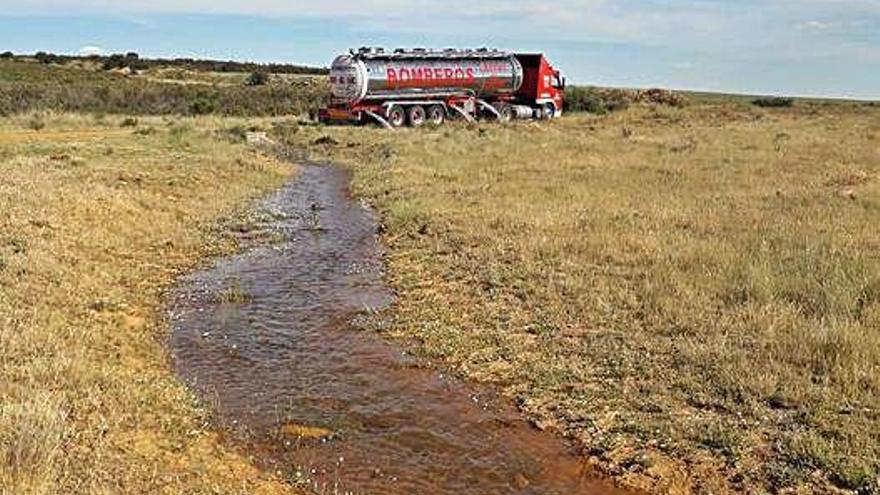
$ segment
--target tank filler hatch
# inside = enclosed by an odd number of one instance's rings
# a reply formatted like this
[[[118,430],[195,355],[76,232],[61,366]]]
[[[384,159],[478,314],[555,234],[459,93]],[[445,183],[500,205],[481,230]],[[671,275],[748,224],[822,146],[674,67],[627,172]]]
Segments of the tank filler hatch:
[[[420,48],[410,49],[396,49],[391,52],[386,51],[384,48],[370,47],[363,47],[357,50],[350,50],[351,56],[364,60],[381,59],[391,60],[432,59],[479,59],[484,58],[488,59],[503,58],[511,56],[510,52],[494,49],[485,48],[475,49],[459,49],[449,48],[441,50],[436,50]]]

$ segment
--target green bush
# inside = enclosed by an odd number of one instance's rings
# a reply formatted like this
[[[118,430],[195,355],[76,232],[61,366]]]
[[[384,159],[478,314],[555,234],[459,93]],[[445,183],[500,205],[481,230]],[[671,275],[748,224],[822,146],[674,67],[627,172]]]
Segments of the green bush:
[[[758,98],[752,101],[752,104],[759,107],[768,108],[788,108],[794,105],[794,98],[778,97],[761,97],[763,98]]]
[[[580,111],[602,115],[607,113],[626,109],[630,103],[630,98],[627,92],[620,90],[603,90],[593,87],[585,87],[573,86],[567,88],[565,92],[565,107],[567,111],[579,112]]]
[[[594,88],[572,86],[565,89],[565,111],[580,111],[598,114],[602,114],[607,113],[604,99],[601,96]]]
[[[269,81],[269,76],[267,73],[260,71],[255,71],[250,74],[244,83],[249,86],[261,86],[266,85]]]
[[[190,104],[190,113],[197,115],[203,115],[213,113],[218,109],[218,95],[210,93],[203,93],[197,95]]]
[[[46,64],[46,65],[59,62],[61,59],[60,57],[54,54],[43,52],[42,51],[36,53],[34,57],[36,60],[42,64]]]
[[[6,51],[2,53],[0,53],[0,59],[11,59],[14,57],[14,53],[10,51]]]
[[[127,67],[132,70],[143,70],[149,68],[149,64],[141,60],[138,54],[134,52],[129,52],[124,55],[122,54],[113,54],[103,60],[102,66],[104,70],[122,69]]]

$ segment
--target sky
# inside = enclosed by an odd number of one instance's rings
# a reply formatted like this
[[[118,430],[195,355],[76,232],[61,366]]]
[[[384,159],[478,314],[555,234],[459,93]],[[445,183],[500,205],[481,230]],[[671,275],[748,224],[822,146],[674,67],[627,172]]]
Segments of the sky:
[[[321,0],[315,1],[271,0],[0,0],[0,52],[110,53],[133,51],[152,57],[198,57],[327,66],[337,54],[359,46],[412,47],[492,47],[511,50],[544,52],[573,83],[629,87],[659,87],[729,92],[880,99],[880,0]]]

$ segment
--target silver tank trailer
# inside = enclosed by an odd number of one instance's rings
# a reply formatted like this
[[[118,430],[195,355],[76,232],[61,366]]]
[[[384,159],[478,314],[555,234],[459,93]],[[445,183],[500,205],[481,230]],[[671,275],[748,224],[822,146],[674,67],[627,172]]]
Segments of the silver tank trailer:
[[[477,97],[497,96],[514,93],[519,90],[523,82],[523,68],[514,55],[505,52],[485,50],[457,51],[453,50],[439,51],[416,50],[387,53],[373,49],[363,49],[335,58],[330,70],[331,95],[335,103],[354,104],[363,101],[377,101],[435,98],[463,94],[471,94]]]

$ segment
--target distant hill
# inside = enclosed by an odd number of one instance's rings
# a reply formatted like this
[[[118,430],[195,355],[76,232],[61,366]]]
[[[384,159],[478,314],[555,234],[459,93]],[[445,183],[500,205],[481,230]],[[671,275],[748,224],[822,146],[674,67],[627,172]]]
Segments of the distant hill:
[[[32,59],[45,64],[68,64],[72,63],[93,64],[107,70],[127,67],[133,70],[145,70],[160,67],[171,67],[194,71],[227,73],[242,72],[263,72],[277,74],[323,75],[329,73],[329,69],[302,65],[277,63],[262,64],[251,62],[213,60],[209,59],[179,58],[170,59],[160,58],[143,58],[133,51],[123,54],[81,56],[40,52],[33,54],[14,54],[8,51],[0,54],[0,58],[13,59]]]

